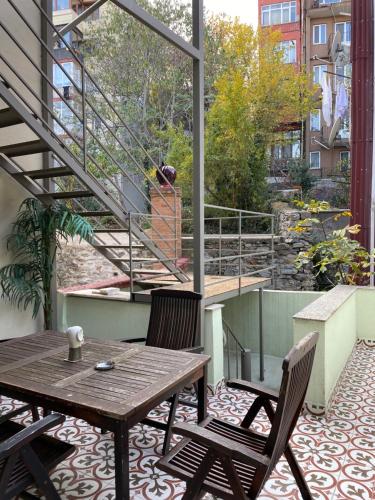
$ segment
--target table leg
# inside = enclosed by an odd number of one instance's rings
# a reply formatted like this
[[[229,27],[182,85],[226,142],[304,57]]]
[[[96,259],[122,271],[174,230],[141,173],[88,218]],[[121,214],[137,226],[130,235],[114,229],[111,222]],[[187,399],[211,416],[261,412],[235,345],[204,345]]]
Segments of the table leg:
[[[203,370],[203,376],[199,379],[197,384],[198,386],[198,391],[197,395],[198,399],[198,423],[204,420],[207,416],[207,366],[205,366]]]
[[[126,422],[118,422],[114,435],[115,457],[115,470],[116,492],[116,500],[129,500],[130,496],[129,465],[129,430]]]

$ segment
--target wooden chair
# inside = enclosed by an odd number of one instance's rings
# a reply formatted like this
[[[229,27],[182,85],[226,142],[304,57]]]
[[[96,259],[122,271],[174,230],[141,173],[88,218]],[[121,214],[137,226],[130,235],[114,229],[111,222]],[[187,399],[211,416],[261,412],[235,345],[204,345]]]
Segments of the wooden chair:
[[[225,499],[256,499],[283,454],[285,455],[304,500],[312,500],[306,481],[289,444],[289,440],[295,427],[303,405],[312,369],[318,335],[312,332],[290,351],[283,363],[283,376],[279,393],[266,390],[249,382],[233,381],[227,384],[232,387],[248,391],[258,396],[247,413],[240,427],[218,419],[209,417],[199,425],[179,424],[173,427],[172,431],[185,437],[170,453],[158,462],[158,468],[187,482],[187,488],[183,500],[198,499],[204,491]],[[256,415],[263,406],[272,424],[269,435],[263,435],[249,429]],[[275,410],[271,402],[276,404]]]
[[[10,500],[19,495],[23,498],[39,498],[23,491],[35,483],[39,490],[47,500],[58,500],[60,497],[47,473],[74,451],[75,447],[44,434],[48,430],[64,422],[65,417],[59,414],[53,414],[26,427],[9,420],[8,414],[0,418],[0,500]]]
[[[188,352],[202,352],[202,348],[195,345],[199,335],[199,320],[201,295],[190,291],[182,291],[165,288],[152,290],[151,295],[151,309],[147,337],[143,338],[123,340],[126,342],[144,342],[148,346],[174,350],[184,350]],[[166,431],[163,447],[163,454],[168,451],[172,434],[171,428],[175,418],[176,411],[179,401],[179,393],[169,399],[170,407],[167,423],[156,421],[148,417],[144,419],[142,423]],[[190,402],[183,401],[183,403],[193,406]]]

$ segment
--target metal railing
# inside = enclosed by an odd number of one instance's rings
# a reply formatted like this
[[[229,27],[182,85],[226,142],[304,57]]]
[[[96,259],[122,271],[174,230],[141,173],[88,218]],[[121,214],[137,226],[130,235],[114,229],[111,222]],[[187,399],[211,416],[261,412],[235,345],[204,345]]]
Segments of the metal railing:
[[[67,52],[67,56],[79,70],[79,78],[71,74],[55,56],[53,48],[47,41],[41,38],[20,7],[12,0],[7,2],[24,27],[26,32],[39,44],[40,49],[63,75],[68,85],[73,91],[67,96],[64,88],[58,87],[51,76],[42,66],[30,48],[21,43],[17,35],[7,27],[5,20],[0,20],[0,28],[14,49],[13,53],[18,52],[25,63],[21,71],[13,56],[11,61],[6,51],[0,49],[0,60],[7,70],[6,74],[0,73],[1,78],[7,83],[16,97],[50,134],[72,157],[77,164],[94,179],[98,187],[97,195],[100,203],[100,193],[104,191],[125,214],[145,212],[142,208],[150,206],[151,200],[144,186],[153,187],[171,212],[175,213],[176,201],[176,191],[170,186],[174,196],[174,204],[168,200],[155,178],[141,162],[134,151],[138,151],[160,175],[167,182],[165,176],[135,133],[125,121],[111,99],[103,91],[76,51],[59,32],[43,9],[36,0],[31,1],[55,37]],[[68,124],[55,109],[52,102],[45,100],[40,96],[39,87],[35,89],[30,82],[30,71],[39,74],[44,86],[53,94],[55,101],[60,102],[71,117]],[[169,218],[164,216],[157,207],[153,207],[154,216],[160,217],[171,232],[176,234],[177,220],[173,217]],[[176,239],[171,239],[166,244],[167,254],[173,256],[166,261],[177,263],[177,246]],[[125,193],[122,185],[124,181],[137,196],[137,200]],[[137,173],[143,180],[142,185],[134,180],[133,173]],[[60,180],[58,184],[60,190],[64,190],[64,181]],[[156,231],[154,242],[163,236]],[[134,226],[143,229],[134,219]],[[85,202],[80,202],[81,208],[86,207]],[[78,204],[77,200],[72,200],[73,206]],[[59,163],[57,156],[55,160]]]
[[[223,327],[224,357],[224,371],[225,379],[228,380],[234,378],[251,381],[251,350],[244,347],[242,345],[227,322],[223,319],[222,321]]]
[[[249,211],[206,204],[205,231],[204,237],[205,241],[205,274],[211,276],[217,276],[217,279],[205,283],[206,291],[210,288],[236,280],[240,294],[243,287],[250,286],[253,281],[249,278],[264,277],[274,281],[275,258],[275,226],[275,218],[273,214]],[[254,251],[247,249],[262,240],[264,250]],[[193,237],[189,231],[184,231],[183,240],[187,241]],[[183,227],[189,226],[193,219],[182,219]]]

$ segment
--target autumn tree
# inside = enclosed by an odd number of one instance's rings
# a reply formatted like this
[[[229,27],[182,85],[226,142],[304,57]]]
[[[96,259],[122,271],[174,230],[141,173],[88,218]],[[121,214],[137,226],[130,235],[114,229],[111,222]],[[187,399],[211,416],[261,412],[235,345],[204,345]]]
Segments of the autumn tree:
[[[267,152],[280,125],[290,122],[302,121],[313,106],[313,90],[310,86],[308,77],[305,72],[290,64],[285,64],[283,60],[284,55],[279,48],[280,35],[276,32],[262,30],[256,31],[250,26],[236,22],[225,22],[226,30],[226,37],[223,47],[227,66],[216,82],[216,97],[207,114],[206,139],[206,188],[210,200],[221,205],[251,210],[264,210],[267,197],[266,177],[267,173]]]

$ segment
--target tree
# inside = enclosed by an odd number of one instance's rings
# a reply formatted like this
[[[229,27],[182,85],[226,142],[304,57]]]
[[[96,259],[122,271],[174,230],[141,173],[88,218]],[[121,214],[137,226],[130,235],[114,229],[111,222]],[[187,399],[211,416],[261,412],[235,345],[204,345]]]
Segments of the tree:
[[[351,218],[352,214],[348,211],[344,211],[332,216],[328,216],[322,219],[316,216],[328,211],[330,207],[329,203],[312,200],[308,203],[295,201],[297,207],[310,213],[311,216],[300,221],[290,230],[296,233],[304,233],[311,232],[314,227],[323,237],[308,249],[297,256],[296,267],[299,269],[312,263],[317,281],[325,283],[324,287],[329,289],[339,284],[348,285],[358,285],[368,280],[372,274],[370,270],[371,261],[374,257],[374,250],[370,253],[351,237],[360,233],[362,227],[357,224],[349,225],[342,229],[330,231],[329,226],[332,220],[337,221],[343,218]]]
[[[66,240],[77,235],[82,239],[91,240],[93,233],[91,226],[85,219],[73,213],[59,202],[45,207],[38,199],[28,198],[21,204],[17,218],[7,239],[7,249],[12,251],[17,262],[6,266],[0,269],[0,287],[2,291],[2,298],[8,300],[19,308],[27,309],[31,304],[33,317],[36,317],[41,307],[43,307],[45,328],[50,330],[52,319],[51,284],[53,279],[55,258],[60,239]]]
[[[222,49],[224,53],[227,66],[216,82],[217,95],[207,114],[206,147],[206,188],[212,201],[218,204],[250,210],[264,210],[267,197],[266,177],[267,173],[267,152],[272,142],[275,133],[284,123],[302,121],[313,106],[314,89],[310,86],[307,74],[293,65],[285,64],[283,60],[284,53],[279,49],[280,33],[266,30],[254,31],[250,26],[235,22],[224,22],[226,27],[226,38]]]

